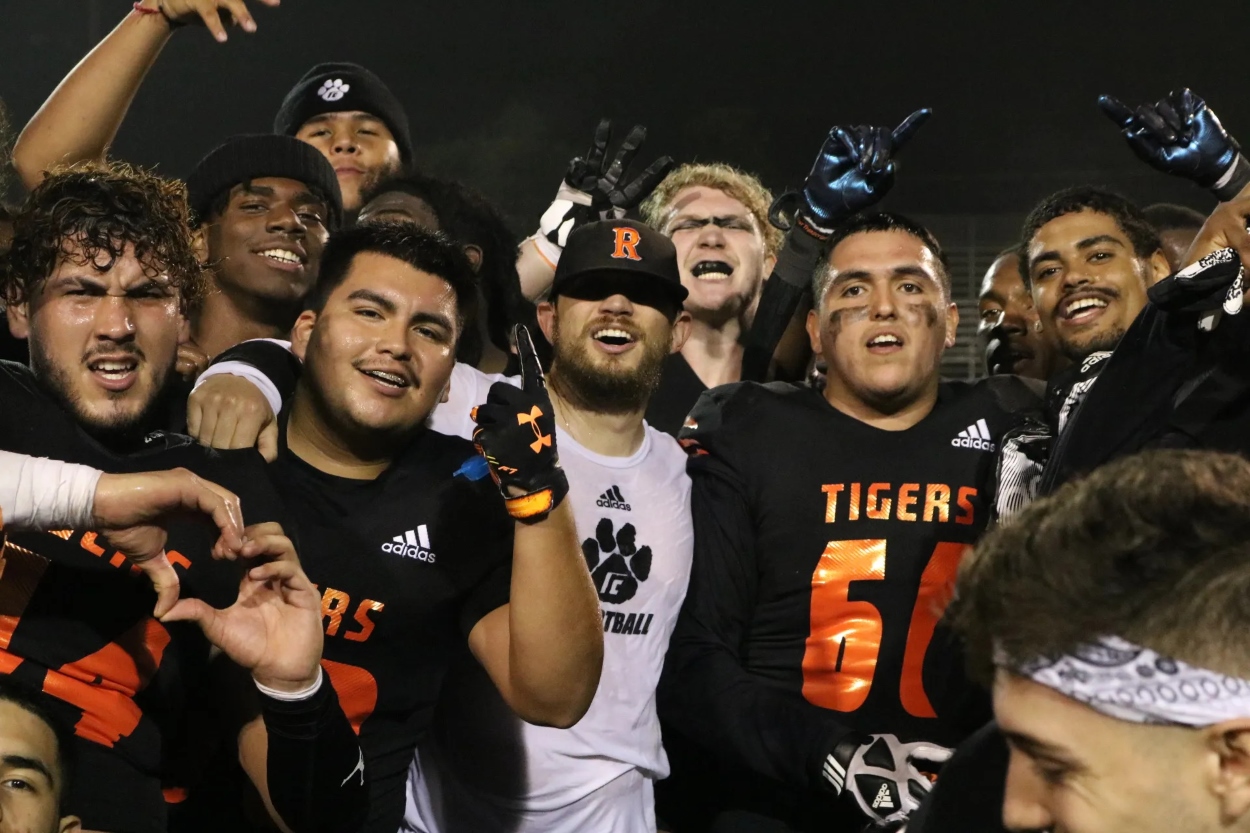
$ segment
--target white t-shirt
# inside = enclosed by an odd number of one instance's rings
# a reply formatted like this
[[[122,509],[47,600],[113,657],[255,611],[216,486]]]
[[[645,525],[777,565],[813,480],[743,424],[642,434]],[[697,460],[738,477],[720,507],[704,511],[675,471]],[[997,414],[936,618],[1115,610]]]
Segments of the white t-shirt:
[[[686,456],[672,437],[648,427],[641,447],[630,458],[608,457],[591,452],[557,428],[557,447],[570,484],[569,498],[604,614],[605,657],[598,691],[586,715],[574,727],[564,730],[528,725],[509,713],[483,673],[468,685],[478,688],[472,696],[445,698],[468,703],[462,720],[452,711],[440,727],[442,744],[431,738],[420,747],[409,776],[405,829],[435,833],[542,831],[546,833],[583,833],[590,818],[594,829],[624,833],[655,833],[650,781],[669,774],[656,713],[655,694],[666,650],[688,583],[693,547],[689,479],[685,470]],[[457,806],[488,805],[472,811],[471,821],[456,819]],[[441,749],[455,749],[455,765]],[[491,703],[489,716],[483,712],[483,699]]]
[[[427,421],[428,427],[440,433],[471,440],[475,425],[470,415],[473,408],[486,402],[490,387],[496,382],[503,381],[515,386],[520,387],[520,377],[484,373],[469,365],[457,361],[451,375],[447,401],[437,405]]]

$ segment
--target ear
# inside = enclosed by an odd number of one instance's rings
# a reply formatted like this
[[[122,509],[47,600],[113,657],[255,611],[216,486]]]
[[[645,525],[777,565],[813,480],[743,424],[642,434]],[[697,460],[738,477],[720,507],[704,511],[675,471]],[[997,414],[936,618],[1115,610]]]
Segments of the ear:
[[[820,354],[822,350],[820,319],[819,313],[815,308],[808,312],[805,326],[809,337],[809,342],[813,353]]]
[[[306,353],[310,338],[317,319],[317,313],[310,310],[304,310],[297,319],[291,330],[291,351],[302,363],[305,359]]]
[[[65,816],[60,819],[58,829],[58,833],[79,833],[82,829],[81,820],[76,816]]]
[[[1215,754],[1218,764],[1211,773],[1210,788],[1219,801],[1225,826],[1231,826],[1250,814],[1250,718],[1242,718],[1219,723],[1204,730],[1208,746]]]
[[[692,318],[690,314],[683,309],[678,315],[672,326],[671,337],[671,343],[670,354],[676,354],[681,350],[690,335],[692,323]]]
[[[15,339],[27,339],[30,333],[28,303],[8,304],[6,310],[6,315],[10,332]]]
[[[1147,288],[1169,276],[1173,271],[1169,262],[1163,250],[1156,250],[1150,257],[1148,261],[1148,270],[1145,277]]]
[[[956,339],[959,320],[959,313],[957,304],[953,302],[948,304],[946,312],[947,324],[945,343],[945,347],[949,349],[954,346]]]
[[[207,230],[209,224],[203,223],[196,228],[192,233],[192,245],[195,256],[198,262],[203,265],[208,263],[209,258],[208,251]]]
[[[536,307],[536,315],[539,326],[548,343],[554,345],[554,324],[556,315],[555,304],[551,301],[540,301]]]
[[[474,244],[463,244],[462,249],[471,266],[475,274],[479,271],[483,256],[483,252],[481,248]]]

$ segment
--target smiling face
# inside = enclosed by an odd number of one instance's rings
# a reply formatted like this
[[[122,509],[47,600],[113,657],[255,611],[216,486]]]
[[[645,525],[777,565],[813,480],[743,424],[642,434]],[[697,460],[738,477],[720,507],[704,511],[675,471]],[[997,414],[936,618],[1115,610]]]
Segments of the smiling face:
[[[322,421],[341,437],[380,440],[403,437],[421,426],[445,392],[455,361],[454,352],[458,332],[456,296],[449,282],[420,270],[401,260],[373,252],[357,253],[343,282],[332,291],[321,311],[302,313],[292,333],[292,351],[305,362],[297,396],[311,402]]]
[[[392,133],[382,120],[360,111],[326,113],[312,117],[299,128],[295,135],[299,139],[312,145],[325,155],[335,170],[341,190],[344,210],[351,213],[361,209],[361,195],[370,186],[379,182],[383,177],[397,172],[401,167],[400,153]]]
[[[775,258],[768,254],[759,219],[740,201],[716,189],[705,186],[690,186],[677,192],[658,230],[671,238],[677,251],[682,283],[690,292],[684,306],[694,318],[718,328],[728,321],[741,318],[748,321],[753,316],[763,279],[771,270]]]
[[[305,297],[315,278],[328,233],[325,223],[328,213],[325,203],[301,182],[283,178],[260,178],[232,187],[226,207],[207,226],[208,258],[214,269],[214,282],[223,292],[239,298],[250,298],[285,306],[296,305]]]
[[[919,238],[901,230],[857,232],[838,243],[830,254],[830,275],[818,308],[809,314],[808,331],[813,350],[821,353],[828,362],[826,398],[855,412],[864,405],[880,413],[894,413],[916,403],[923,395],[936,395],[942,351],[953,343],[959,314],[942,282],[942,264]]]
[[[681,312],[674,323],[658,308],[631,301],[625,294],[615,294],[599,300],[585,300],[562,296],[539,305],[538,314],[540,325],[555,349],[550,384],[563,398],[578,407],[597,413],[627,413],[644,410],[651,394],[656,387],[665,358],[680,349],[688,334],[689,314]]]
[[[1099,212],[1084,210],[1059,216],[1041,226],[1026,245],[1033,299],[1044,328],[1052,331],[1063,354],[1076,362],[1096,351],[1113,349],[1145,304],[1147,287],[1170,270],[1161,250],[1148,257],[1139,256],[1113,216]]]
[[[1012,253],[1003,255],[993,262],[983,279],[978,300],[978,335],[991,348],[986,362],[990,373],[1010,373],[1043,380],[1048,379],[1054,367],[1056,346],[1041,327],[1031,296],[1020,274],[1017,255]]]
[[[1208,786],[1220,767],[1217,754],[1205,744],[1202,730],[1135,724],[1111,718],[1028,679],[1000,670],[994,684],[994,712],[1011,751],[1003,810],[1004,825],[1011,831],[1052,830],[1056,833],[1196,833],[1245,829],[1244,818],[1239,826],[1221,824],[1220,804]]]
[[[61,763],[58,758],[56,736],[44,720],[12,701],[0,701],[0,833],[66,833],[80,828],[77,817],[61,818],[59,810],[60,795],[64,787]]]
[[[149,276],[128,243],[121,257],[111,263],[104,252],[88,263],[77,246],[71,244],[55,270],[26,304],[8,309],[10,327],[15,337],[28,339],[31,367],[43,386],[90,432],[105,439],[149,430],[168,377],[176,362],[178,344],[187,334],[179,296],[166,275]]]

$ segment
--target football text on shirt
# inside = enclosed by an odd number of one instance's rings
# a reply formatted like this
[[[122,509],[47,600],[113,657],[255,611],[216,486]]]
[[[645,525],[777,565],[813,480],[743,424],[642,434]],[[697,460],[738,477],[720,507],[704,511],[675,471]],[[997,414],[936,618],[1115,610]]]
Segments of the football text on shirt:
[[[826,499],[825,521],[832,524],[838,521],[879,520],[894,520],[908,522],[953,522],[963,525],[974,524],[975,507],[972,501],[979,494],[976,487],[960,487],[956,490],[945,484],[904,483],[895,488],[894,484],[878,482],[865,485],[857,482],[848,484],[823,484],[821,489]],[[950,512],[953,495],[956,512]]]
[[[364,642],[372,635],[375,624],[369,617],[370,612],[381,612],[385,607],[384,603],[368,599],[362,600],[356,608],[352,619],[360,626],[359,630],[352,630],[350,623],[343,629],[343,617],[351,609],[351,599],[348,593],[327,586],[323,592],[321,607],[325,632],[328,637],[335,637],[342,630],[344,639],[356,642]]]

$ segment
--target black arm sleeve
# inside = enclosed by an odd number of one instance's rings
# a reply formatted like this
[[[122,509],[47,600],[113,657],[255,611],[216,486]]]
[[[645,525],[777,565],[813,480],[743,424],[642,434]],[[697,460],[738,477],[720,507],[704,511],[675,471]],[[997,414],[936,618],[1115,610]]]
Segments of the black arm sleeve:
[[[765,283],[752,325],[745,338],[742,379],[749,381],[765,381],[775,351],[803,298],[810,290],[810,282],[821,253],[823,242],[796,226],[787,236],[772,273]]]
[[[368,785],[363,753],[328,678],[324,678],[315,696],[303,701],[285,702],[261,695],[261,712],[268,736],[267,775],[269,795],[275,810],[295,833],[350,833],[363,825],[368,812]]]
[[[216,357],[211,364],[215,365],[228,361],[234,361],[250,365],[262,373],[274,384],[285,405],[293,395],[302,367],[298,359],[287,349],[271,340],[265,339],[255,339],[240,343],[228,349]]]
[[[802,789],[820,788],[823,761],[836,744],[852,732],[826,711],[749,673],[742,665],[740,646],[755,609],[758,575],[754,546],[753,514],[736,474],[727,466],[704,455],[692,463],[692,511],[695,536],[694,558],[688,593],[671,641],[657,698],[662,718],[716,757]]]

